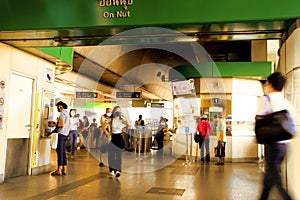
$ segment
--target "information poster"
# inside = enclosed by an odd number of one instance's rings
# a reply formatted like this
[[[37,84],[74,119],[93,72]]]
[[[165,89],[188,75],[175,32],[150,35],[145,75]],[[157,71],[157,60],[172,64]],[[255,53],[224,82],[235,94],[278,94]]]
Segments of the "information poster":
[[[190,80],[180,81],[172,82],[172,87],[173,95],[177,97],[182,96],[195,96],[195,91],[194,80],[192,79],[188,79]]]
[[[189,128],[189,132],[193,132],[195,131],[196,119],[200,117],[200,98],[176,98],[174,101],[174,123],[178,124],[179,127],[177,128],[180,128],[180,126],[187,127]],[[184,129],[179,129],[182,130]]]

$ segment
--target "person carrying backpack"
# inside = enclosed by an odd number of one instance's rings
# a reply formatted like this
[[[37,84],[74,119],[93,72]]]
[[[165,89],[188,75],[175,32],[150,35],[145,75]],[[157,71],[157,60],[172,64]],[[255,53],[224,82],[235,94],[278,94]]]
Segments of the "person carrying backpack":
[[[209,144],[210,140],[209,138],[210,134],[212,131],[213,130],[211,125],[207,118],[207,115],[203,115],[199,123],[198,124],[197,130],[198,130],[200,137],[199,145],[199,149],[201,149],[201,162],[205,163],[204,162],[204,147],[206,152],[205,159],[206,162],[210,162],[210,151]]]

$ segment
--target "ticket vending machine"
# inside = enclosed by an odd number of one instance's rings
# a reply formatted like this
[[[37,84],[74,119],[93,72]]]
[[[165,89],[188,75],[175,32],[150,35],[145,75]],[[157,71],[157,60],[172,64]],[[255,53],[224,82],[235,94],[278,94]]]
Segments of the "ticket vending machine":
[[[43,101],[43,112],[42,117],[43,115],[42,122],[42,130],[41,137],[47,137],[47,136],[55,127],[56,119],[54,118],[55,100],[55,96],[54,92],[45,90],[43,92],[42,103]]]

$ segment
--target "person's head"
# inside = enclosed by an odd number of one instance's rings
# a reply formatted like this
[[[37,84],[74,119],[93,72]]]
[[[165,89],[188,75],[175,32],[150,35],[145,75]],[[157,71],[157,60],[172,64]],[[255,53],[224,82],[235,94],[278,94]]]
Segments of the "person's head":
[[[111,117],[113,118],[116,117],[121,117],[121,108],[119,106],[115,106],[112,111]]]
[[[139,115],[139,120],[143,119],[142,118],[142,115]]]
[[[111,111],[112,113],[111,108],[106,108],[106,116],[110,117],[111,115]]]
[[[201,118],[201,120],[207,120],[207,118],[208,120],[207,115],[203,115]]]
[[[56,104],[58,112],[62,112],[61,111],[68,108],[67,104],[63,103],[65,102],[60,101],[58,102],[56,103],[58,104]]]
[[[83,116],[83,120],[88,121],[88,118],[85,116]]]
[[[161,115],[160,120],[161,123],[162,121],[163,123],[164,119]]]
[[[77,117],[76,110],[77,109],[71,109],[70,112],[70,117]]]
[[[278,92],[282,91],[283,88],[285,84],[286,80],[284,76],[279,72],[275,72],[273,73],[267,77],[267,82],[265,84],[265,88],[267,93],[275,92],[276,91],[280,91]]]

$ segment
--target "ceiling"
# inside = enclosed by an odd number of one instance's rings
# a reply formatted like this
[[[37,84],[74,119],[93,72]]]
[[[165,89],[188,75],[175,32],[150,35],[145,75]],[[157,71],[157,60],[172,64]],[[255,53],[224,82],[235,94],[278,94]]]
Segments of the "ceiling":
[[[200,25],[198,24],[178,25],[173,27],[169,25],[163,28],[151,27],[140,28],[136,27],[112,27],[106,30],[93,28],[93,29],[78,29],[55,31],[51,30],[31,31],[0,32],[0,41],[42,57],[37,51],[36,47],[67,46],[74,46],[74,51],[73,72],[100,84],[90,89],[99,90],[105,95],[113,97],[116,91],[142,91],[143,98],[171,100],[172,96],[170,87],[168,83],[168,69],[184,64],[209,61],[227,62],[244,61],[251,62],[251,40],[281,39],[292,21],[273,21],[271,22],[254,22]],[[61,80],[67,79],[65,76],[56,76]],[[52,62],[51,58],[45,56],[44,58]],[[81,85],[78,81],[74,84]]]

